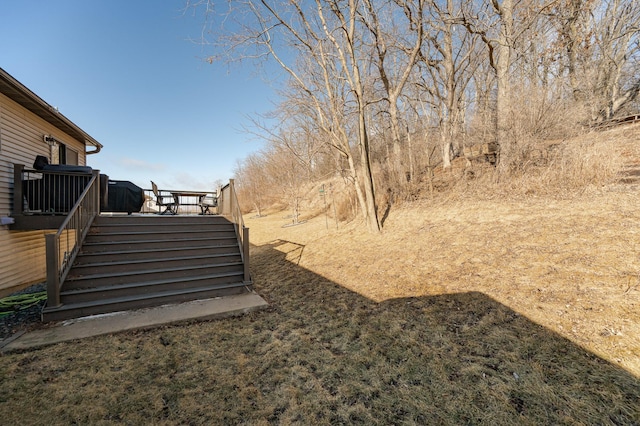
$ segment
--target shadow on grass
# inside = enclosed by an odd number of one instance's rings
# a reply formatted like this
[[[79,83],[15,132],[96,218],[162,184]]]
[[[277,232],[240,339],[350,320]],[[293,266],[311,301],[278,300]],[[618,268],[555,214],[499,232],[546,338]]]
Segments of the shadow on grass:
[[[269,300],[277,312],[278,324],[273,324],[275,335],[286,342],[294,332],[300,346],[292,344],[280,355],[289,359],[290,366],[303,366],[317,383],[312,386],[319,393],[308,398],[320,397],[330,401],[331,410],[318,407],[310,412],[321,413],[332,422],[394,424],[401,423],[434,424],[640,424],[640,381],[626,371],[594,355],[554,332],[531,321],[483,293],[474,292],[426,297],[397,299],[376,303],[298,265],[303,247],[287,241],[275,241],[269,244],[253,248],[252,265],[257,291]],[[286,415],[291,406],[287,405],[281,415]],[[284,416],[287,421],[296,417]]]
[[[171,424],[432,425],[640,424],[640,380],[624,370],[601,359],[481,293],[476,292],[374,302],[298,265],[304,246],[286,241],[252,247],[252,272],[255,290],[271,303],[269,308],[239,317],[123,333],[70,342],[23,353],[0,356],[0,417],[7,424],[61,424]]]

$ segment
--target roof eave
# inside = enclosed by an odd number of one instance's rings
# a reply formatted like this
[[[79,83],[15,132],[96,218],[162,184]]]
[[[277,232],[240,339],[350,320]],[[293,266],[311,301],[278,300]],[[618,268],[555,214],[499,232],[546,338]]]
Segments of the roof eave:
[[[66,117],[9,74],[0,67],[0,92],[41,118],[73,137],[83,142],[94,146],[95,150],[86,153],[91,154],[99,152],[103,146],[96,140]]]

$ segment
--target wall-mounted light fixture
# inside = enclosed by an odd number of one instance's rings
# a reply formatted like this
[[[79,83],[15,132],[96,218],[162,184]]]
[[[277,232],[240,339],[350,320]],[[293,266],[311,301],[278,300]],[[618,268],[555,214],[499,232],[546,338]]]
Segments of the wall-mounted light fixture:
[[[48,145],[52,147],[55,146],[56,143],[60,143],[61,142],[54,137],[50,135],[44,135],[43,138],[44,142],[48,144]]]
[[[44,142],[48,144],[49,146],[53,146],[55,143],[55,138],[49,135],[44,135],[43,138]]]

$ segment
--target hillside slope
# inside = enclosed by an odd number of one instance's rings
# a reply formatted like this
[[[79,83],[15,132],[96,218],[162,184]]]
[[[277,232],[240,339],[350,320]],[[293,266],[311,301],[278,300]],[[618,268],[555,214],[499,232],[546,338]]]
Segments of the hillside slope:
[[[422,201],[391,210],[381,235],[370,235],[359,223],[338,224],[321,213],[308,213],[307,222],[298,226],[284,227],[286,212],[274,212],[263,218],[246,217],[255,249],[279,240],[278,249],[287,253],[288,259],[351,290],[378,302],[390,299],[471,292],[480,292],[550,330],[554,331],[603,358],[624,368],[640,377],[640,176],[640,126],[634,125],[588,135],[579,141],[565,141],[565,150],[578,143],[595,149],[586,151],[584,155],[608,154],[601,160],[614,169],[605,179],[599,179],[574,191],[514,191],[475,197],[484,193],[481,187],[469,188],[467,192],[448,200]]]

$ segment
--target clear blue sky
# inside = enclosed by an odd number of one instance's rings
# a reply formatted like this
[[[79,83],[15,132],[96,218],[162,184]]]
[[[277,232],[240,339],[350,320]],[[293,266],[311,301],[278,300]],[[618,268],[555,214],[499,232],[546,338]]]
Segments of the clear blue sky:
[[[184,9],[185,0],[101,0],[13,1],[3,0],[0,9],[0,66],[19,81],[105,146],[102,152],[87,158],[88,165],[118,180],[129,180],[144,188],[150,187],[150,179],[169,189],[209,189],[216,180],[228,181],[237,160],[262,147],[261,142],[241,129],[248,124],[246,116],[269,111],[275,100],[274,90],[258,76],[250,64],[242,68],[219,63],[209,64],[203,60],[212,50],[189,40],[200,38],[204,18]]]

